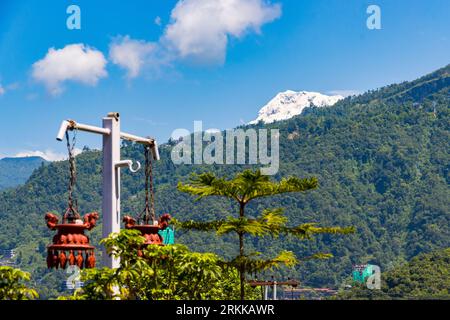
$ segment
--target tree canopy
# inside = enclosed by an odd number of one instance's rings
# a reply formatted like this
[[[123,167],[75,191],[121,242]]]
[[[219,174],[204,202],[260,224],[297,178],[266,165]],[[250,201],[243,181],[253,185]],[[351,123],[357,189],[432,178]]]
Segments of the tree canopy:
[[[322,233],[345,234],[355,232],[353,227],[342,228],[338,227],[330,227],[324,228],[318,227],[311,223],[291,227],[287,226],[288,219],[284,216],[282,208],[266,209],[257,218],[249,219],[246,215],[245,210],[250,201],[259,198],[294,192],[304,192],[316,188],[318,184],[316,178],[307,178],[287,177],[278,182],[272,181],[269,176],[262,175],[260,170],[253,171],[245,170],[229,180],[217,177],[212,173],[194,174],[188,184],[178,183],[178,190],[197,196],[197,200],[207,197],[216,196],[226,197],[237,202],[239,209],[237,214],[229,213],[225,219],[208,222],[189,221],[176,223],[179,227],[189,230],[215,230],[218,235],[222,235],[232,232],[237,234],[239,239],[239,253],[227,264],[237,269],[240,275],[241,299],[245,299],[245,277],[246,273],[254,274],[261,271],[282,265],[293,267],[299,262],[292,251],[282,250],[275,258],[263,259],[254,259],[260,252],[245,252],[244,239],[247,235],[258,237],[270,236],[277,237],[282,233],[290,234],[305,239],[310,239],[312,235]],[[330,258],[332,254],[317,253],[308,258]]]

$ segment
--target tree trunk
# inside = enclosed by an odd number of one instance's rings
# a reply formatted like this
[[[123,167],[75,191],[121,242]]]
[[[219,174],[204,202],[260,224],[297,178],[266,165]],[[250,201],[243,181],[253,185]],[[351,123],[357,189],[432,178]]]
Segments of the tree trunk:
[[[242,258],[244,257],[244,235],[241,231],[239,234],[239,253],[241,264],[239,267],[240,279],[240,296],[241,300],[245,300],[245,265],[244,267]],[[243,218],[245,214],[244,210],[245,204],[241,203],[240,204],[240,218]]]
[[[240,280],[240,296],[241,300],[244,300],[245,298],[245,286],[244,288],[245,282],[245,268],[243,264],[242,263],[244,261],[240,260],[241,262],[241,265],[239,266]],[[244,254],[244,244],[243,246],[244,235],[241,233],[239,233],[240,254],[239,252],[239,254],[241,258],[242,258]]]

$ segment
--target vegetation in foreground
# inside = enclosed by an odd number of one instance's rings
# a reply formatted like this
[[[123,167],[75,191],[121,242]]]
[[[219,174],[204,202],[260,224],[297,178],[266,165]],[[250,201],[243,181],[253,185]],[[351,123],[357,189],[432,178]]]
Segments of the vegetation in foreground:
[[[59,299],[92,300],[108,300],[112,299],[131,300],[208,300],[239,299],[239,281],[238,274],[233,270],[222,264],[218,256],[211,253],[198,253],[189,251],[186,246],[178,244],[165,246],[152,245],[142,248],[145,240],[137,230],[122,230],[117,234],[112,234],[102,241],[109,253],[121,260],[120,268],[114,269],[104,268],[83,270],[82,274],[83,288],[76,291],[73,296],[63,296]],[[245,287],[248,297],[255,299],[259,293],[249,286]]]
[[[28,286],[27,282],[31,281],[30,280],[30,275],[28,272],[24,272],[19,269],[8,267],[0,266],[0,300],[30,300],[38,298],[38,293],[33,289]]]
[[[238,235],[239,251],[238,255],[227,264],[239,271],[240,285],[240,299],[245,300],[245,288],[246,274],[256,274],[269,268],[283,264],[289,267],[298,264],[298,259],[292,251],[281,251],[275,258],[257,259],[261,252],[245,252],[244,239],[249,236],[258,237],[277,237],[281,234],[292,235],[301,239],[311,239],[314,234],[347,234],[355,231],[353,227],[342,228],[338,227],[318,227],[313,222],[291,227],[287,225],[288,220],[283,214],[283,208],[263,209],[256,218],[247,218],[246,213],[246,208],[254,199],[278,195],[286,193],[303,192],[316,188],[319,183],[315,177],[302,179],[295,177],[287,177],[278,182],[271,181],[269,176],[262,175],[259,170],[253,171],[247,170],[230,179],[220,178],[211,173],[205,173],[198,175],[193,175],[189,184],[179,183],[178,190],[197,196],[198,200],[207,197],[225,197],[237,202],[239,210],[237,215],[227,214],[225,219],[207,222],[188,221],[178,224],[182,229],[208,231],[214,230],[219,235],[234,233]],[[330,253],[317,253],[305,259],[322,259],[332,257]]]
[[[70,296],[59,296],[60,300],[78,300],[133,299],[240,299],[239,274],[221,262],[217,255],[191,252],[184,246],[178,245],[163,247],[153,246],[144,250],[144,255],[138,256],[138,248],[145,240],[134,230],[124,230],[119,234],[112,235],[104,241],[107,246],[117,246],[113,253],[120,256],[122,260],[121,268],[113,270],[107,268],[86,270],[82,270],[82,279],[86,285]],[[450,299],[450,248],[416,256],[408,263],[383,273],[381,290],[369,290],[363,285],[355,285],[350,289],[343,289],[331,299],[344,300],[433,299]],[[0,300],[19,300],[36,299],[38,295],[35,290],[29,287],[30,277],[28,273],[9,267],[0,267]],[[260,299],[259,290],[246,285],[245,290],[247,300]]]
[[[292,226],[315,221],[320,225],[353,225],[358,232],[344,237],[332,237],[326,234],[319,235],[310,241],[298,241],[297,237],[280,235],[279,239],[248,237],[244,244],[249,251],[264,252],[270,257],[283,250],[292,251],[298,256],[311,255],[317,252],[331,252],[334,258],[319,261],[311,260],[295,267],[276,270],[265,277],[295,278],[308,287],[338,287],[351,273],[353,264],[377,264],[385,271],[402,265],[418,254],[450,247],[449,151],[450,143],[450,65],[414,81],[391,85],[353,97],[349,97],[328,108],[308,108],[298,117],[268,125],[258,124],[250,128],[278,129],[280,134],[280,172],[273,178],[278,181],[284,176],[316,176],[321,187],[302,194],[292,193],[254,200],[245,210],[248,217],[256,216],[276,201]],[[14,266],[32,274],[32,284],[43,300],[59,296],[66,275],[61,271],[48,271],[45,264],[46,245],[50,243],[53,235],[45,226],[43,215],[49,211],[64,212],[67,204],[68,162],[63,161],[51,163],[36,170],[25,184],[16,188],[0,192],[0,250],[15,250]],[[193,203],[191,196],[177,191],[177,181],[188,183],[190,174],[211,171],[218,176],[230,177],[250,166],[192,165],[174,165],[171,160],[172,142],[160,147],[161,161],[155,162],[156,211],[169,213],[181,221],[197,220],[210,221],[223,218],[230,212],[230,206],[237,213],[236,204],[225,198],[207,198]],[[100,211],[102,152],[86,149],[77,158],[77,182],[78,204],[81,212]],[[185,232],[179,229],[175,241],[186,245],[193,251],[215,253],[230,260],[237,255],[236,246],[229,246],[236,241],[232,233],[219,238],[210,232]],[[142,171],[135,174],[122,173],[122,213],[133,215],[140,211],[144,194],[144,180]],[[126,143],[122,148],[122,157],[144,161],[141,147]],[[93,244],[98,246],[101,236],[101,227],[89,234]]]

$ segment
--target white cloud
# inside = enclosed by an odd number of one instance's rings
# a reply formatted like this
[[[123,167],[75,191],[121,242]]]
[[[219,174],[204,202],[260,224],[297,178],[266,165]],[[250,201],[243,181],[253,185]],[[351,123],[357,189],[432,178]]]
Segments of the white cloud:
[[[45,160],[52,161],[57,161],[64,160],[68,158],[68,155],[65,153],[58,153],[52,150],[49,149],[44,151],[34,150],[35,151],[28,150],[22,151],[14,155],[13,157],[25,157],[38,156],[44,158]],[[75,148],[74,150],[74,154],[77,155],[81,153],[82,151],[81,149]]]
[[[152,61],[151,56],[155,51],[157,47],[157,44],[144,41],[131,39],[128,35],[124,37],[116,37],[110,45],[109,56],[112,62],[127,70],[127,76],[129,79],[137,77],[141,71],[142,67],[146,64]]]
[[[96,85],[99,79],[107,76],[107,72],[105,68],[107,62],[104,56],[101,52],[83,44],[73,44],[65,46],[63,49],[58,49],[50,48],[44,58],[33,64],[33,69],[32,74],[34,79],[44,83],[48,90],[53,95],[58,95],[63,91],[62,84],[66,81],[72,81],[81,83],[92,86]]]
[[[19,89],[20,85],[20,83],[18,82],[13,82],[15,83],[10,83],[10,84],[6,86],[6,90],[8,91],[12,90],[16,90]]]
[[[165,29],[161,38],[155,42],[133,39],[129,36],[118,36],[111,42],[109,52],[109,60],[126,70],[128,79],[136,78],[141,72],[143,68],[151,67],[154,73],[159,73],[161,66],[171,66],[175,60],[187,60],[201,64],[222,64],[225,59],[228,41],[230,37],[241,38],[249,32],[260,33],[260,28],[266,23],[273,21],[281,16],[281,6],[277,4],[272,4],[265,0],[179,0],[171,13],[171,20]],[[157,25],[161,25],[162,21],[158,15],[153,22]]]
[[[176,53],[179,57],[191,59],[205,63],[223,63],[226,53],[226,49],[229,37],[241,38],[248,32],[254,32],[259,33],[261,26],[280,17],[282,7],[278,4],[271,4],[265,0],[180,0],[171,13],[171,22],[167,27],[162,39],[163,43]]]
[[[17,90],[20,86],[19,82],[15,82],[4,86],[3,87],[1,83],[0,86],[0,96],[4,95],[5,94],[10,91]]]

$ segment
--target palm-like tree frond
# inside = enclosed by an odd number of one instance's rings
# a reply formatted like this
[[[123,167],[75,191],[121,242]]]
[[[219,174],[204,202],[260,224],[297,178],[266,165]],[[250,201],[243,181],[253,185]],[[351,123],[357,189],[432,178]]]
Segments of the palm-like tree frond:
[[[318,234],[347,234],[354,233],[356,229],[352,226],[348,227],[317,227],[315,223],[307,223],[295,227],[289,228],[285,228],[283,231],[288,234],[291,234],[302,239],[311,239],[313,235]]]
[[[223,265],[232,267],[236,267],[244,269],[249,273],[254,273],[266,270],[272,270],[275,268],[279,268],[283,266],[292,267],[299,263],[294,253],[290,251],[282,251],[277,257],[270,259],[256,259],[249,256],[239,256],[231,261],[227,262],[222,262]]]
[[[316,188],[318,186],[318,182],[316,178],[303,178],[291,177],[283,179],[279,182],[270,181],[270,176],[262,175],[260,170],[254,171],[247,170],[238,174],[232,180],[226,180],[222,178],[218,178],[214,174],[210,173],[197,174],[192,176],[188,184],[178,183],[178,190],[195,195],[200,199],[207,196],[224,196],[232,198],[240,202],[247,203],[251,200],[256,198],[269,196],[291,192],[301,192]]]
[[[197,200],[209,196],[223,196],[233,198],[238,201],[239,189],[233,181],[228,181],[222,178],[217,178],[214,174],[210,173],[204,173],[200,174],[195,174],[191,176],[190,183],[186,184],[179,182],[178,185],[178,191],[189,193],[197,196]]]
[[[333,254],[329,253],[324,253],[318,252],[320,253],[316,253],[310,256],[303,257],[298,260],[301,261],[305,261],[317,259],[324,259],[322,260],[328,259],[333,257]]]

